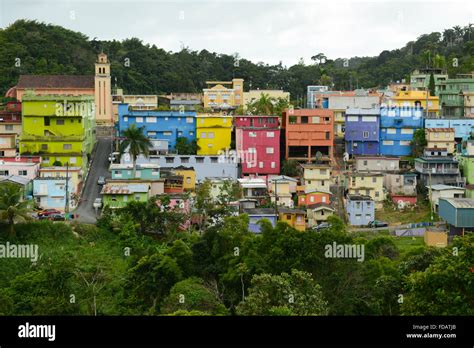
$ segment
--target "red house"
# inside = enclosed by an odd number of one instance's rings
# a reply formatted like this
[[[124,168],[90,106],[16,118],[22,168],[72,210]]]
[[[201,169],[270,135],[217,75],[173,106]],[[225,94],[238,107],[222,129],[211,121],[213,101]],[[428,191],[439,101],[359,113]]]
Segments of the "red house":
[[[280,137],[279,120],[278,116],[244,115],[246,116],[234,116],[234,124],[236,131],[236,144],[237,154],[242,164],[242,175],[256,174],[261,175],[276,174],[280,174]]]
[[[325,203],[329,204],[331,201],[331,193],[326,191],[318,190],[314,190],[316,191],[313,191],[298,195],[298,204],[299,206],[303,206],[310,205],[318,203]]]

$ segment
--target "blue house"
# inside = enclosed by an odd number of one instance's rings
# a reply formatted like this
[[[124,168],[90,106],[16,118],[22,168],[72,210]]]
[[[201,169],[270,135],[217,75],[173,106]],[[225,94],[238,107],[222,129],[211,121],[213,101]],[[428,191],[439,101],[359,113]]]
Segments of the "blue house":
[[[259,221],[266,219],[275,227],[277,220],[277,215],[274,208],[255,208],[253,209],[245,209],[243,212],[249,216],[249,231],[256,233],[261,233]]]
[[[153,140],[160,140],[167,141],[168,145],[168,150],[174,150],[176,145],[176,141],[178,137],[185,137],[190,143],[196,139],[196,111],[166,111],[144,110],[135,110],[129,109],[129,104],[121,103],[118,107],[119,120],[118,125],[120,136],[131,124],[135,123],[137,127],[144,127],[145,136]]]
[[[474,199],[466,198],[439,198],[439,217],[449,225],[449,235],[463,235],[467,232],[474,232]]]
[[[406,156],[410,155],[412,151],[411,144],[415,130],[423,127],[423,109],[419,108],[405,107],[407,108],[391,107],[382,107],[380,110],[381,115],[380,122],[380,155],[401,156]]]
[[[349,223],[354,226],[365,226],[375,219],[375,206],[374,202],[370,196],[358,195],[353,195],[351,194],[347,196],[346,207],[346,212],[348,216]]]
[[[474,119],[462,118],[463,119],[456,118],[458,119],[425,119],[425,128],[454,128],[455,132],[455,138],[458,140],[465,140],[469,138],[472,131],[474,131]]]
[[[66,201],[66,188],[69,198],[69,209],[74,209],[76,202],[72,199],[74,190],[72,179],[69,178],[67,187],[66,185],[66,177],[45,177],[41,178],[37,178],[33,180],[33,197],[36,203],[43,209],[56,209],[64,212]]]
[[[379,154],[379,143],[380,121],[380,109],[378,108],[368,109],[350,108],[346,110],[345,121],[345,143],[346,152],[352,155],[375,155]]]
[[[160,179],[160,165],[153,163],[146,163],[142,164],[136,164],[135,179],[154,180]],[[133,164],[111,164],[109,169],[111,173],[112,179],[134,179],[133,174]]]

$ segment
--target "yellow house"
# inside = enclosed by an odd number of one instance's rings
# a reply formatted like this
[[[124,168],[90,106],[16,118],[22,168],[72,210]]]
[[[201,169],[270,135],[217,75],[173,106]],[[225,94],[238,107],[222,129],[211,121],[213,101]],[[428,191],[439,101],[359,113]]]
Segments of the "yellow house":
[[[384,175],[380,173],[352,173],[349,178],[349,187],[348,185],[349,194],[364,195],[370,196],[374,200],[376,207],[380,207],[382,202],[385,198],[384,188],[383,183]]]
[[[196,175],[195,171],[193,167],[188,167],[180,166],[172,169],[175,175],[182,176],[183,178],[183,189],[186,191],[195,191],[196,181]]]
[[[279,208],[278,211],[279,217],[279,221],[285,222],[292,227],[300,231],[306,231],[306,212],[303,210],[294,209],[286,208]]]
[[[226,149],[230,149],[232,134],[232,116],[229,116],[221,114],[199,114],[198,112],[196,119],[197,143],[199,147],[196,155],[218,155],[220,150],[225,151]]]
[[[335,134],[334,132],[335,137],[338,137],[343,138],[345,133],[344,131],[345,125],[345,110],[335,110],[333,109],[334,116],[334,120]]]
[[[403,107],[422,107],[425,111],[426,109],[427,91],[419,91],[412,90],[408,91],[401,91],[391,98],[391,103],[396,106]],[[439,115],[439,96],[428,96],[428,113],[431,117]]]
[[[309,192],[319,190],[325,191],[329,191],[332,182],[331,177],[331,166],[324,164],[302,164],[303,172],[303,179],[305,187],[305,192]]]
[[[426,148],[446,148],[448,153],[452,154],[455,150],[455,132],[454,128],[426,128],[425,132],[427,144]]]
[[[283,206],[289,207],[293,207],[294,204],[292,200],[292,195],[290,191],[290,181],[283,181],[277,180],[279,181],[272,181],[270,184],[270,189],[269,193],[271,197],[271,201],[272,203],[276,201],[278,205]]]
[[[329,204],[320,202],[316,204],[310,205],[306,207],[307,217],[308,227],[313,227],[317,225],[322,222],[327,221],[328,217],[333,215],[335,211]]]
[[[205,108],[209,108],[230,109],[238,107],[243,104],[243,88],[244,80],[240,78],[235,78],[231,81],[205,81],[209,88],[203,89],[203,104]]]

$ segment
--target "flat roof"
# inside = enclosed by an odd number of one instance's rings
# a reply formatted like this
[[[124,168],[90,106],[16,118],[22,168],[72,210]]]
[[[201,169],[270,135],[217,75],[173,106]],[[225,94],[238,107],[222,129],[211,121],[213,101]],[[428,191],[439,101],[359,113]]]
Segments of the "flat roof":
[[[436,185],[431,185],[431,189],[434,190],[438,191],[447,190],[457,189],[458,190],[462,190],[464,191],[465,189],[460,187],[447,185],[443,184],[434,184]],[[427,184],[426,188],[430,188],[429,184],[428,186]]]
[[[350,195],[347,195],[348,200],[355,201],[372,201],[372,198],[370,196],[362,195],[352,194],[348,194]]]

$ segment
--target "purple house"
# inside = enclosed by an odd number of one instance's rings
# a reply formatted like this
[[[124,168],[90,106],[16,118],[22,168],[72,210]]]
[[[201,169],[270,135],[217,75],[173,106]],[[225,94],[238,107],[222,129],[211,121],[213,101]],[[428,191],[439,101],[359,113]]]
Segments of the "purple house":
[[[345,119],[345,146],[346,152],[352,155],[375,155],[379,154],[379,141],[380,119],[380,109],[378,108],[366,109],[350,108],[346,110]]]

